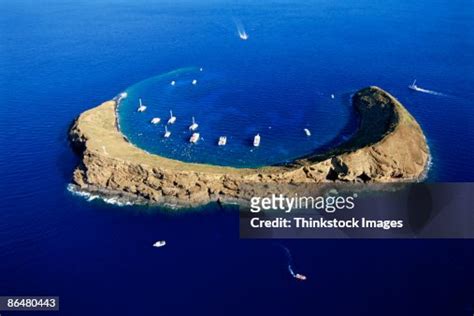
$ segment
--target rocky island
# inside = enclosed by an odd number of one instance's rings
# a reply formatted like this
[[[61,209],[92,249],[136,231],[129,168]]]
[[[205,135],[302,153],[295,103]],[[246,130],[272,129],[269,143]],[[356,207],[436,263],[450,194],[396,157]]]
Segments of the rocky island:
[[[81,163],[73,173],[73,183],[77,189],[92,193],[120,196],[136,202],[154,203],[188,207],[206,204],[213,201],[235,201],[246,200],[255,193],[258,186],[266,188],[270,185],[300,185],[312,183],[357,182],[369,183],[408,182],[417,181],[425,174],[429,161],[429,149],[424,134],[417,122],[398,100],[382,89],[372,86],[361,90],[354,94],[352,102],[360,117],[359,129],[348,141],[325,153],[312,155],[295,160],[291,164],[258,168],[238,168],[183,162],[151,154],[131,144],[120,131],[117,124],[116,101],[109,101],[83,113],[76,119],[68,133],[72,144],[81,157]]]

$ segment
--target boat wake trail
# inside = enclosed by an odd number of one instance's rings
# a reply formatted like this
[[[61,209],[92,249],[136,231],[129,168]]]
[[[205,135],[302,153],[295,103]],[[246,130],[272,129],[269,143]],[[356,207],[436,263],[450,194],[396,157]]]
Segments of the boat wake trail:
[[[440,96],[446,96],[446,94],[439,92],[431,90],[421,88],[417,88],[419,89],[416,89],[416,91],[428,94]]]
[[[239,37],[243,40],[247,40],[249,37],[245,30],[245,29],[242,23],[239,19],[234,18],[234,22],[236,26]]]
[[[293,278],[300,280],[306,280],[306,276],[303,275],[298,273],[295,273],[294,269],[294,265],[293,258],[290,251],[287,247],[279,243],[275,245],[279,247],[284,251],[284,252],[287,259],[288,269],[289,272]]]
[[[419,92],[433,95],[440,96],[447,96],[446,94],[432,90],[422,88],[417,85],[416,84],[416,80],[414,80],[414,82],[410,85],[407,87],[410,89]]]
[[[91,202],[96,200],[100,200],[104,202],[105,203],[120,206],[130,206],[134,205],[134,203],[128,199],[124,197],[114,196],[110,196],[98,194],[96,194],[89,192],[85,191],[81,191],[76,185],[70,184],[67,186],[67,190],[74,195],[79,196],[84,198],[88,201],[86,202]]]
[[[288,269],[291,275],[294,277],[296,276],[296,274],[293,270],[293,259],[290,252],[288,248],[282,245],[280,245],[285,252],[287,259],[288,265]]]

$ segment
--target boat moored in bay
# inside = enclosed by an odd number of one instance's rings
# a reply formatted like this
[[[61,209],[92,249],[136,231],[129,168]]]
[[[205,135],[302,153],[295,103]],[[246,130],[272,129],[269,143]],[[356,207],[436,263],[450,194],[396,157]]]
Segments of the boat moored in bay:
[[[259,147],[261,138],[259,134],[255,135],[253,143],[254,148],[255,147]]]
[[[164,246],[166,245],[166,241],[162,240],[158,241],[153,244],[153,247],[159,248]]]
[[[199,133],[198,133],[193,133],[189,140],[190,143],[197,143],[198,139],[199,141],[200,135]]]
[[[143,112],[145,111],[147,107],[144,104],[143,106],[142,100],[143,99],[139,98],[139,106],[137,110],[139,112]]]
[[[193,131],[197,129],[199,125],[195,122],[195,118],[193,116],[192,118],[192,123],[189,127],[189,130]]]
[[[165,127],[165,131],[164,136],[165,138],[169,138],[171,134],[170,130],[169,132],[166,125]]]
[[[218,146],[225,146],[227,142],[227,137],[225,136],[220,136],[218,142]]]
[[[174,124],[176,122],[176,118],[173,114],[172,110],[170,110],[170,117],[168,121],[168,124]]]

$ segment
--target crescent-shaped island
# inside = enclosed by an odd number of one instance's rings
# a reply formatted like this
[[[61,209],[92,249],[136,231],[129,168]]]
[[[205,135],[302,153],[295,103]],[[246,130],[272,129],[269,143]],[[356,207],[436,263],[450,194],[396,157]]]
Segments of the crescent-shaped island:
[[[429,149],[423,132],[418,123],[399,101],[381,88],[372,86],[362,89],[354,94],[352,99],[353,105],[359,114],[359,128],[349,140],[323,154],[316,154],[300,158],[289,164],[256,168],[236,168],[178,161],[149,153],[131,144],[120,131],[117,122],[117,100],[108,101],[81,114],[74,122],[70,130],[69,135],[73,148],[81,155],[81,162],[73,174],[73,184],[77,190],[109,196],[119,196],[134,202],[185,207],[194,207],[216,201],[226,202],[245,201],[255,193],[255,189],[245,189],[254,186],[340,182],[363,183],[413,182],[422,179],[428,167],[430,158]]]

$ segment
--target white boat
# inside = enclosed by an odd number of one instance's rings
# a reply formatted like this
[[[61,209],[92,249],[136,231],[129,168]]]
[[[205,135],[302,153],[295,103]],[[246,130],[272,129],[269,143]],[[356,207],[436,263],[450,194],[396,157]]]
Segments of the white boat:
[[[258,147],[260,144],[260,136],[258,133],[254,138],[253,145],[254,147]]]
[[[153,244],[153,247],[158,247],[156,248],[162,247],[166,245],[166,241],[162,240],[160,241],[158,241]]]
[[[335,97],[335,95],[333,94],[331,94],[331,99],[334,99]]]
[[[162,118],[156,117],[154,118],[152,118],[151,122],[152,124],[156,124],[160,123],[161,119]]]
[[[165,131],[164,136],[165,138],[169,138],[171,134],[170,130],[169,132],[166,125],[165,127]]]
[[[146,110],[146,106],[142,104],[142,101],[140,97],[139,99],[139,106],[137,110],[139,112],[144,112]]]
[[[170,117],[167,123],[169,124],[173,124],[176,122],[176,118],[177,117],[173,116],[173,113],[171,109],[170,112]]]
[[[199,125],[195,122],[195,118],[193,116],[192,118],[192,123],[189,127],[189,130],[193,131],[197,129]]]
[[[195,85],[197,84],[197,80],[195,78],[193,81],[192,79],[192,84]]]
[[[176,84],[176,81],[173,80],[173,82],[172,80],[170,84],[173,86]]]
[[[197,143],[198,139],[199,141],[200,135],[199,133],[198,133],[193,133],[189,140],[190,143]]]
[[[202,66],[199,70],[202,72],[203,70]]]
[[[239,30],[239,35],[240,39],[245,40],[247,40],[249,37],[247,33],[243,30],[241,30],[240,32]]]
[[[412,84],[407,87],[410,89],[416,91],[427,93],[433,93],[433,91],[421,88],[420,87],[416,85],[416,79],[415,79]]]
[[[297,273],[294,277],[299,280],[304,281],[308,278],[304,275]]]
[[[305,128],[304,131],[306,135],[307,136],[311,136],[311,133],[309,129]]]
[[[420,89],[416,84],[416,79],[415,79],[412,84],[408,86],[408,88],[413,90],[418,91]]]
[[[225,136],[220,136],[218,141],[218,145],[221,146],[225,146],[227,141],[227,137]]]
[[[443,93],[427,89],[422,88],[416,85],[416,79],[415,79],[412,84],[407,87],[410,89],[419,92],[435,95],[441,96],[445,95]]]

